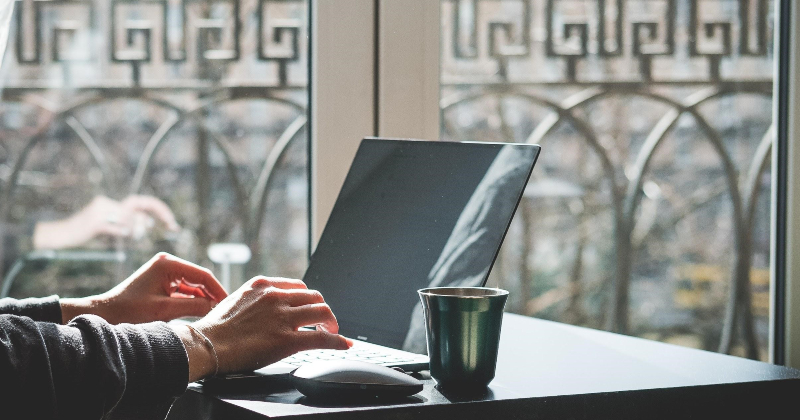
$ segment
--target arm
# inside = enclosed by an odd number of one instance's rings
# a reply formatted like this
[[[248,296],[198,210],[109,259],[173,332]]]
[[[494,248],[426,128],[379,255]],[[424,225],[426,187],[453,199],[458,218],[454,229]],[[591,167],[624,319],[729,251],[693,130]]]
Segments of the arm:
[[[302,350],[314,348],[347,349],[353,342],[337,334],[339,325],[319,292],[308,290],[302,280],[256,277],[208,311],[216,295],[224,292],[208,270],[166,254],[159,254],[120,285],[105,294],[74,303],[61,300],[62,318],[67,319],[80,312],[104,315],[107,320],[91,315],[78,316],[64,326],[15,315],[0,315],[0,410],[14,414],[11,418],[100,418],[124,402],[126,407],[157,405],[184,391],[187,383],[217,372],[224,373],[259,368]],[[117,322],[144,322],[207,312],[206,316],[192,325],[213,342],[210,347],[201,336],[185,326],[171,328],[162,322],[136,325],[127,324],[111,325]],[[318,331],[298,331],[302,326],[322,326]],[[195,297],[191,298],[169,297],[175,294]]]
[[[10,298],[6,298],[0,299],[0,315],[14,315],[27,317],[37,321],[59,323],[62,321],[62,311],[58,296],[51,296],[46,298],[30,298],[18,300]]]
[[[118,405],[123,398],[128,402],[152,405],[181,394],[185,390],[188,376],[188,360],[181,341],[165,323],[112,326],[101,318],[89,315],[76,318],[66,326],[45,322],[36,322],[29,318],[13,315],[0,315],[0,390],[0,409],[11,418],[100,418]]]
[[[0,299],[0,410],[14,418],[101,418],[116,407],[124,405],[126,410],[165,406],[171,399],[184,391],[189,377],[188,351],[196,366],[204,361],[203,347],[190,339],[182,340],[166,324],[159,322],[135,325],[118,323],[167,320],[186,315],[203,316],[215,304],[227,295],[209,270],[167,254],[157,255],[114,289],[98,296],[59,300],[54,296],[42,299]]]

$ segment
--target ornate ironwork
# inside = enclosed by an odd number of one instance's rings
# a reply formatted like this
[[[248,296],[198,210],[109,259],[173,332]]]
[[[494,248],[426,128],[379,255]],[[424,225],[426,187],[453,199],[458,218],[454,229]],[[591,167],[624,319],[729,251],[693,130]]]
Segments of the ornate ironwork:
[[[0,132],[12,133],[4,119],[20,113],[13,103],[26,108],[29,118],[45,122],[0,140],[11,154],[4,157],[9,169],[2,180],[0,218],[5,227],[16,222],[13,210],[26,205],[18,195],[37,147],[46,142],[77,139],[101,173],[99,193],[119,198],[126,194],[146,192],[159,150],[169,143],[187,140],[186,126],[197,126],[196,138],[187,138],[196,144],[197,169],[194,174],[199,246],[197,259],[202,259],[208,243],[231,240],[231,231],[240,232],[235,239],[247,243],[257,256],[262,247],[268,197],[274,186],[276,174],[290,165],[306,166],[306,162],[287,162],[290,149],[303,146],[306,106],[306,53],[307,1],[301,0],[17,0],[11,41],[0,89],[5,104],[0,106]],[[100,111],[113,104],[159,115],[129,178],[110,165],[110,158],[120,159],[120,150],[112,150],[96,134],[105,122]],[[275,144],[258,134],[265,150],[260,159],[234,147],[234,140],[245,128],[235,122],[248,117],[223,110],[243,103],[271,110],[257,119],[274,131]],[[222,230],[215,233],[208,231],[212,195],[222,194],[211,178],[215,157],[221,157],[232,195],[232,212],[217,221]],[[258,259],[247,271],[262,272]],[[290,267],[286,275],[297,275],[297,267]],[[219,126],[220,116],[229,120]],[[305,259],[305,246],[300,255]]]
[[[747,357],[758,358],[759,348],[753,312],[751,278],[753,252],[766,245],[753,243],[759,197],[763,195],[773,139],[771,127],[760,137],[748,139],[750,157],[743,162],[730,147],[731,141],[712,124],[702,107],[753,97],[770,101],[772,88],[771,2],[767,0],[543,0],[446,0],[442,2],[443,41],[441,105],[444,137],[455,140],[484,140],[476,120],[485,121],[500,141],[522,141],[544,144],[546,166],[548,145],[560,138],[576,139],[599,161],[602,182],[609,186],[612,236],[592,239],[611,245],[613,268],[596,293],[607,300],[604,328],[630,334],[631,284],[637,275],[633,269],[642,240],[637,232],[646,178],[651,177],[654,158],[683,119],[689,118],[700,133],[696,141],[709,143],[709,152],[719,160],[723,185],[714,195],[726,194],[731,209],[733,254],[717,350],[730,353],[740,336]],[[602,141],[592,117],[609,113],[596,105],[614,99],[632,100],[639,98],[649,105],[636,111],[657,119],[630,160],[620,160],[610,143]],[[518,312],[533,313],[530,304],[540,300],[531,292],[531,255],[538,239],[531,227],[535,215],[524,201],[517,216],[523,221],[518,247],[521,302]],[[565,302],[569,311],[577,311],[576,293],[587,285],[581,285],[583,254],[589,242],[584,232],[577,241],[577,250],[569,267],[570,279],[557,299],[549,291],[540,298]],[[509,119],[511,103],[548,111],[543,117],[527,116],[513,124]],[[745,117],[768,127],[771,120],[771,109],[749,110]],[[686,199],[686,212],[708,204]],[[585,220],[590,211],[580,205],[575,220]],[[601,181],[589,179],[582,181],[589,188]],[[557,130],[567,130],[572,134],[556,136]]]
[[[577,67],[605,61],[616,64],[639,63],[638,79],[629,72],[624,74],[627,80],[652,81],[652,60],[657,57],[679,59],[688,54],[693,65],[706,61],[707,81],[721,81],[721,61],[726,58],[767,58],[770,52],[771,1],[767,0],[596,0],[588,1],[566,0],[444,0],[454,10],[450,16],[452,33],[446,35],[451,41],[453,59],[464,62],[468,60],[494,62],[496,67],[492,74],[504,79],[509,60],[547,60],[536,65],[544,67],[551,63],[563,63],[566,67],[560,80],[571,82],[588,80]],[[715,6],[737,9],[733,16],[706,16],[701,12]],[[513,82],[541,82],[530,73],[526,78]],[[540,31],[532,31],[533,22],[545,19]],[[531,41],[532,32],[543,33],[543,40]],[[510,9],[514,12],[497,13],[498,9]],[[614,79],[592,80],[588,81],[608,82]],[[701,81],[701,77],[692,77],[691,81]],[[686,76],[671,81],[686,81]],[[483,9],[495,11],[482,14]],[[731,81],[740,79],[732,74]],[[484,35],[486,42],[478,42]],[[679,7],[685,14],[678,14]]]
[[[140,67],[154,62],[156,44],[161,51],[160,58],[161,63],[186,64],[191,60],[195,67],[238,62],[241,58],[243,42],[255,43],[255,53],[252,57],[259,61],[276,63],[280,87],[289,85],[287,65],[298,62],[304,53],[300,46],[301,32],[304,28],[304,16],[269,20],[269,7],[282,4],[304,6],[305,0],[115,0],[109,2],[97,2],[93,0],[13,0],[17,2],[15,22],[14,59],[20,65],[41,65],[82,61],[108,62],[131,65],[133,86],[141,86]],[[82,45],[77,46],[80,52],[71,54],[62,45],[77,41],[79,32],[101,34],[105,32],[107,36],[86,37]],[[101,39],[108,39],[108,61],[93,46]],[[157,10],[158,19],[146,19],[123,16],[123,9],[129,16]],[[214,80],[213,73],[198,72],[196,82],[201,85],[210,80]],[[243,19],[255,19],[254,31],[243,32]],[[57,13],[55,18],[46,20],[45,15],[61,11],[65,17]],[[44,42],[49,32],[50,36],[48,46]],[[188,51],[188,45],[194,45],[194,51]],[[46,63],[45,56],[49,52],[50,61]]]

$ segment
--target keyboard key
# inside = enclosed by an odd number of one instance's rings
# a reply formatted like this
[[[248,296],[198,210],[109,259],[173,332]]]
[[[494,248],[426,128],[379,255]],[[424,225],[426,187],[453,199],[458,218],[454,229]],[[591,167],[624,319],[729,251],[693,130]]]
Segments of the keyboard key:
[[[288,363],[297,366],[323,360],[351,360],[369,362],[379,364],[394,364],[405,363],[413,361],[406,353],[374,346],[367,343],[358,342],[353,348],[346,350],[336,350],[320,349],[304,351],[288,357],[283,360]]]

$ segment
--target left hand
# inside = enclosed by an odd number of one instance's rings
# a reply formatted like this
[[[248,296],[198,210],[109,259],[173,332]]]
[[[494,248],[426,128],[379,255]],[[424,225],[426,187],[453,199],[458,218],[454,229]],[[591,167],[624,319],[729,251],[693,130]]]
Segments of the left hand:
[[[103,294],[85,298],[61,299],[62,315],[62,322],[66,323],[76,316],[83,314],[94,314],[102,317],[110,323],[142,323],[156,321],[166,321],[187,316],[204,316],[219,302],[225,298],[227,294],[210,270],[163,252],[156,255],[120,284]]]

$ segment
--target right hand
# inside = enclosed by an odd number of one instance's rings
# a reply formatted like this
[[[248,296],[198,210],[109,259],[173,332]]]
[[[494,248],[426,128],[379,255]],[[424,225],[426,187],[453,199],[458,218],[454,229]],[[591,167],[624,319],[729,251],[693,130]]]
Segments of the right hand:
[[[222,301],[203,318],[191,325],[207,336],[214,346],[219,364],[218,373],[238,372],[256,369],[278,361],[299,351],[318,348],[346,350],[352,345],[352,341],[338,334],[338,324],[335,317],[319,292],[307,289],[306,285],[300,280],[281,278],[255,277]],[[214,359],[208,347],[198,335],[185,327],[176,327],[176,331],[183,341],[189,354],[190,382],[214,373]],[[297,331],[303,326],[318,326],[317,331]]]

